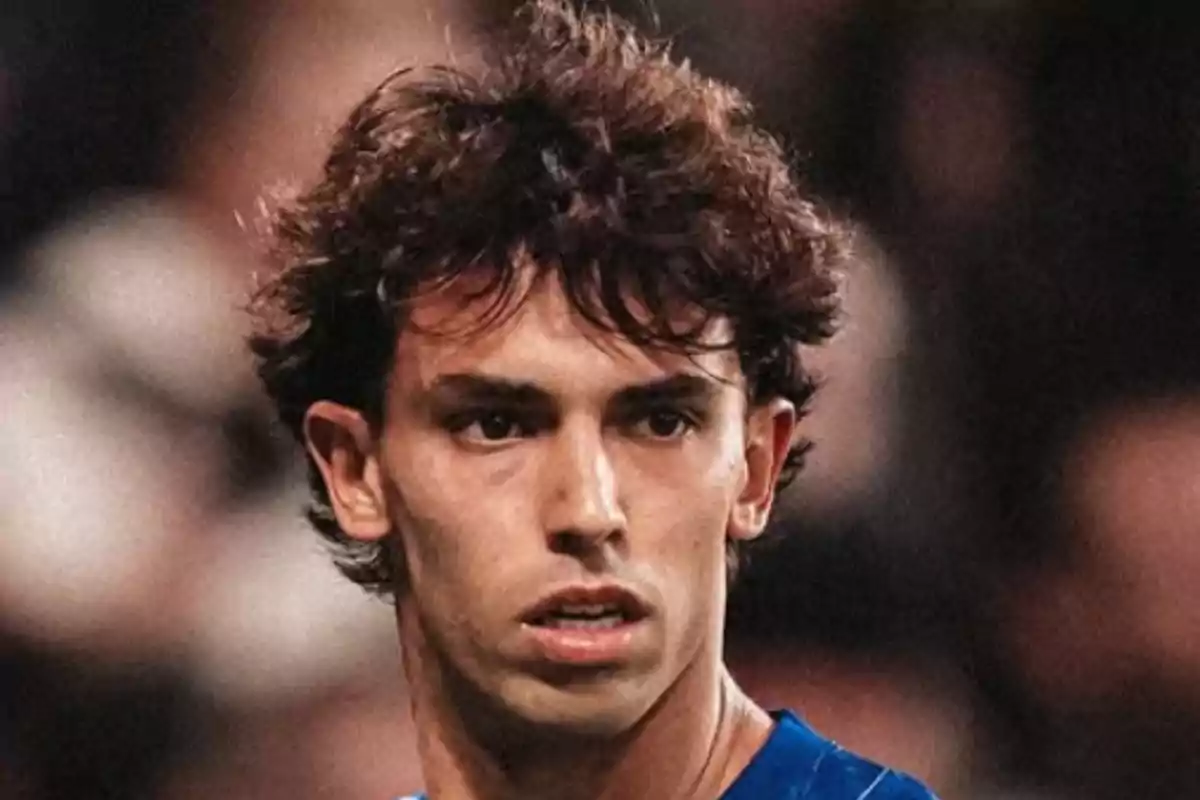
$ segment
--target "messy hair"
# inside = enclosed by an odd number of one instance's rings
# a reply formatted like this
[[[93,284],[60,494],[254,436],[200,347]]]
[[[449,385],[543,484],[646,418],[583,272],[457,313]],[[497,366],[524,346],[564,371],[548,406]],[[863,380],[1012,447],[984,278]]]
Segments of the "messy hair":
[[[800,192],[780,144],[752,123],[749,104],[739,92],[672,60],[668,45],[641,37],[630,24],[607,12],[576,13],[564,0],[531,0],[486,50],[480,70],[442,66],[392,73],[356,107],[336,136],[319,181],[275,212],[271,250],[278,269],[260,286],[250,307],[257,326],[249,341],[264,386],[289,432],[301,440],[305,412],[315,401],[330,400],[359,409],[374,427],[382,424],[383,397],[396,346],[414,300],[470,278],[470,299],[488,301],[479,325],[486,326],[519,305],[522,263],[557,278],[572,308],[585,320],[640,346],[692,353],[714,348],[736,351],[754,405],[786,397],[802,414],[815,388],[799,350],[831,337],[838,310],[837,274],[847,255],[846,232]],[[308,519],[333,546],[337,566],[352,580],[381,595],[390,592],[395,570],[387,546],[349,539],[334,518],[327,489],[310,458]],[[781,480],[788,483],[800,467],[809,444],[798,440],[790,450]],[[713,321],[728,320],[729,339],[714,344],[703,335]]]

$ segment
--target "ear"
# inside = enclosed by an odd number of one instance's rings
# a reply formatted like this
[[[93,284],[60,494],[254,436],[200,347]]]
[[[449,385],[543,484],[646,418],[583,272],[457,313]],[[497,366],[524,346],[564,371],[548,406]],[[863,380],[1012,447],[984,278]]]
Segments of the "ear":
[[[765,528],[774,502],[776,486],[792,442],[797,423],[797,416],[793,404],[785,399],[777,398],[769,403],[753,408],[748,415],[744,458],[745,480],[731,512],[729,524],[729,537],[735,540],[748,540],[758,537]]]
[[[306,449],[320,472],[329,495],[331,506],[340,527],[348,537],[365,541],[377,540],[387,535],[390,529],[377,452],[370,426],[359,411],[331,401],[318,401],[310,406],[304,418],[304,436]]]

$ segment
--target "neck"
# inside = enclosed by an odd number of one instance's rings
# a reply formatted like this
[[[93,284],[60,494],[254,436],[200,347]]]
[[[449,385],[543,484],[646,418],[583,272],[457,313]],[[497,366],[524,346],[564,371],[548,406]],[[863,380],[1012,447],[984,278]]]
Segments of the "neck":
[[[443,702],[446,695],[435,687],[425,669],[427,653],[405,651],[405,667],[411,687],[414,720],[419,733],[418,748],[429,800],[629,800],[644,798],[715,800],[730,785],[766,740],[772,724],[769,717],[740,690],[717,656],[699,655],[670,689],[633,729],[618,738],[573,737],[560,731],[540,732],[494,715],[463,717],[461,702]]]

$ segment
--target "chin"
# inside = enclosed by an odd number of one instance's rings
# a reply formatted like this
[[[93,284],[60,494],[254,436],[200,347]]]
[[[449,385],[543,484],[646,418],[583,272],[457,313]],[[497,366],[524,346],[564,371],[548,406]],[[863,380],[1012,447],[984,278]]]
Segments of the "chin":
[[[564,735],[610,738],[622,735],[638,725],[658,700],[651,688],[653,684],[641,676],[625,678],[596,675],[572,682],[533,680],[531,685],[509,688],[516,689],[504,703],[511,713],[530,725]]]

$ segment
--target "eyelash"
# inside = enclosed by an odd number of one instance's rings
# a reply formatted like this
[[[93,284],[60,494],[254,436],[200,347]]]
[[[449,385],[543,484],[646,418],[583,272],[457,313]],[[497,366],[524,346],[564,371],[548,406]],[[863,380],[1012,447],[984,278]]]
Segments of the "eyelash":
[[[635,424],[626,426],[631,428],[644,423],[649,423],[655,416],[664,416],[671,417],[675,423],[681,426],[681,430],[678,434],[658,435],[651,433],[643,438],[659,441],[669,441],[686,436],[699,428],[702,421],[697,414],[674,408],[665,407],[663,408],[651,409],[640,415]]]
[[[496,408],[479,408],[458,412],[445,417],[441,423],[444,429],[453,436],[462,437],[472,426],[498,420],[505,424],[508,430],[516,429],[516,435],[496,438],[477,437],[486,442],[499,442],[522,438],[531,438],[551,427],[552,421],[545,419],[539,420],[529,413]],[[650,408],[631,414],[617,426],[624,430],[631,431],[657,417],[668,416],[681,429],[676,433],[661,435],[652,433],[636,434],[636,437],[653,441],[672,441],[688,435],[701,428],[707,420],[701,413],[668,406]]]
[[[458,412],[447,417],[441,422],[446,431],[455,436],[462,436],[470,427],[498,418],[512,428],[518,429],[518,437],[526,438],[536,433],[542,425],[532,424],[527,415],[501,409],[487,408],[482,408]],[[484,441],[502,441],[511,437],[504,437],[500,439],[488,439],[484,437]]]

